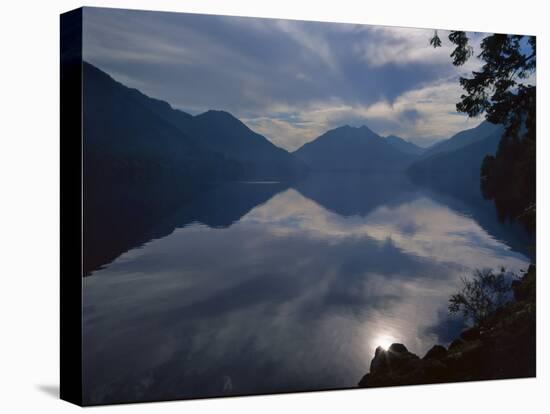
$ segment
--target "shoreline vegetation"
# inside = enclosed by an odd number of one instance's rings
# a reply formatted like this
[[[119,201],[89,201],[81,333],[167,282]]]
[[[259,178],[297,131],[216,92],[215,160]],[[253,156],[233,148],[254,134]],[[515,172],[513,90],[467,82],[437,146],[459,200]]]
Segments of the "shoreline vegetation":
[[[370,370],[357,385],[362,388],[487,380],[536,377],[536,270],[534,265],[530,265],[528,271],[519,279],[514,280],[510,286],[513,296],[512,300],[498,307],[479,322],[462,332],[459,337],[452,341],[449,346],[435,345],[421,358],[410,352],[404,344],[394,343],[386,350],[378,346],[370,365]]]

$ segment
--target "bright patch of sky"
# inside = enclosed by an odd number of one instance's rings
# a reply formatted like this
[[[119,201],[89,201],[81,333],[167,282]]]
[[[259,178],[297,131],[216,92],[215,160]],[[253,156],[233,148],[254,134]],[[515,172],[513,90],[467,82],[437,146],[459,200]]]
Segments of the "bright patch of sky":
[[[481,119],[470,119],[454,110],[462,91],[457,79],[480,67],[480,61],[475,57],[462,67],[454,67],[449,56],[452,50],[446,31],[439,31],[444,47],[434,49],[428,45],[433,29],[421,29],[222,16],[93,8],[84,8],[84,59],[110,74],[117,80],[150,96],[167,101],[174,107],[196,115],[210,109],[226,110],[242,120],[249,127],[285,149],[293,150],[330,129],[347,124],[355,126],[365,125],[383,136],[395,134],[423,147],[480,123]],[[473,46],[477,51],[483,34],[469,33]]]

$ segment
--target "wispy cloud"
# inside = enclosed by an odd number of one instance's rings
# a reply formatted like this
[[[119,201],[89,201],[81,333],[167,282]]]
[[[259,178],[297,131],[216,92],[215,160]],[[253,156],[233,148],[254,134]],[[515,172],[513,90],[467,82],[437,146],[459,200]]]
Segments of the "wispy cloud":
[[[349,104],[335,98],[326,101],[312,103],[306,107],[273,106],[270,110],[271,117],[245,118],[244,122],[253,129],[267,136],[278,145],[293,150],[307,142],[312,140],[327,130],[345,124],[357,126],[366,124],[381,135],[395,134],[406,138],[419,145],[424,146],[468,128],[472,128],[481,122],[481,118],[467,118],[456,113],[455,104],[462,92],[459,85],[454,80],[444,80],[425,85],[413,90],[405,92],[393,101],[381,100],[369,105]]]
[[[450,53],[452,49],[448,42],[443,44],[442,47],[435,49],[429,46],[429,41],[431,33],[424,29],[406,28],[399,28],[379,26],[372,26],[367,29],[370,35],[366,41],[356,43],[354,47],[354,52],[370,66],[374,67],[383,66],[389,64],[406,65],[412,63],[448,63]]]
[[[275,24],[278,29],[287,34],[292,39],[305,49],[313,54],[318,56],[323,63],[332,71],[337,72],[338,70],[338,63],[333,53],[329,44],[321,33],[317,33],[307,30],[305,25],[293,21],[285,20],[277,20]]]
[[[451,60],[450,56],[454,49],[454,45],[448,39],[449,31],[439,29],[438,34],[442,41],[441,47],[435,48],[429,45],[429,41],[434,32],[433,30],[413,28],[401,28],[382,26],[369,26],[365,29],[370,34],[365,42],[359,42],[354,45],[354,52],[371,67],[379,67],[391,64],[403,66],[412,64],[447,65]],[[475,54],[467,61],[465,65],[457,69],[457,73],[467,73],[479,68],[481,63]],[[468,35],[471,46],[478,51],[481,37],[479,33],[469,33]]]
[[[396,134],[425,145],[480,122],[457,114],[454,107],[461,93],[457,77],[480,66],[475,58],[462,68],[453,67],[449,56],[452,49],[444,31],[439,33],[444,41],[443,48],[434,49],[428,45],[432,30],[263,19],[87,8],[84,14],[84,57],[120,81],[149,95],[167,101],[178,108],[195,114],[210,109],[225,109],[241,119],[250,127],[286,149],[293,150],[329,129],[344,124],[358,125],[366,124],[381,135]],[[471,34],[474,46],[478,44],[480,35]]]

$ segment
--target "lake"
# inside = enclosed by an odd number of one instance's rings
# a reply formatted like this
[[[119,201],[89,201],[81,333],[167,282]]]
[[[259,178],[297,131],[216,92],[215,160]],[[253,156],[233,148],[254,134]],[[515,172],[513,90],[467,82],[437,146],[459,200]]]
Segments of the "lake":
[[[468,194],[447,193],[414,185],[401,175],[365,176],[350,174],[313,174],[297,183],[257,182],[234,182],[215,185],[183,198],[161,214],[153,214],[144,200],[120,208],[107,204],[115,216],[102,231],[103,244],[98,244],[99,265],[83,280],[83,360],[85,401],[89,404],[355,387],[367,371],[376,346],[399,341],[421,356],[435,343],[448,344],[465,326],[464,321],[447,313],[448,297],[460,287],[460,277],[471,275],[472,269],[505,267],[516,272],[528,266],[530,239],[517,224],[499,223],[493,204],[474,191]],[[119,240],[126,227],[133,238]],[[151,204],[161,203],[157,197],[150,199]]]

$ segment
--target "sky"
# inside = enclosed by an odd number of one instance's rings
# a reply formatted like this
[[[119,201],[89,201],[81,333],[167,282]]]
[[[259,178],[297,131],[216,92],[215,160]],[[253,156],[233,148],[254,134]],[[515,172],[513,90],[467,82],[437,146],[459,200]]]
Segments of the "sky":
[[[480,61],[475,56],[462,67],[452,66],[450,55],[452,48],[445,31],[438,31],[444,46],[435,49],[428,45],[434,30],[409,28],[207,15],[92,8],[84,8],[83,58],[108,73],[115,79],[152,97],[167,101],[174,107],[195,115],[211,109],[228,111],[277,145],[291,151],[312,140],[328,130],[344,125],[360,126],[365,125],[382,136],[397,135],[421,146],[427,146],[480,123],[482,118],[471,119],[456,112],[455,105],[462,93],[458,78],[480,68]],[[477,51],[483,34],[469,33],[472,44]]]

